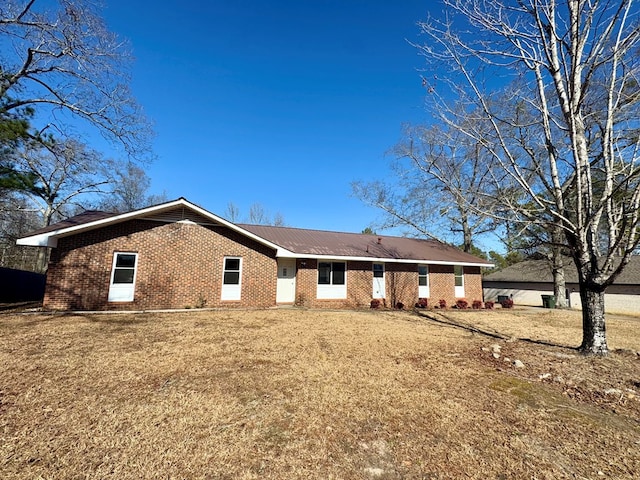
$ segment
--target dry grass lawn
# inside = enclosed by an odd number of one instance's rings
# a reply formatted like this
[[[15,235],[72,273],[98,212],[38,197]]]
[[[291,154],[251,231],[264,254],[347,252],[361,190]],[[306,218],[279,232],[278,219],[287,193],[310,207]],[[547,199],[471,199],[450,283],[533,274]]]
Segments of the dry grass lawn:
[[[431,319],[409,312],[357,311],[279,310],[84,315],[0,314],[0,478],[5,479],[445,479],[640,479],[640,321],[636,318],[610,318],[608,325],[610,347],[616,350],[607,358],[581,357],[572,347],[580,342],[580,314],[538,309],[429,313]],[[514,360],[521,360],[525,368],[515,368]]]

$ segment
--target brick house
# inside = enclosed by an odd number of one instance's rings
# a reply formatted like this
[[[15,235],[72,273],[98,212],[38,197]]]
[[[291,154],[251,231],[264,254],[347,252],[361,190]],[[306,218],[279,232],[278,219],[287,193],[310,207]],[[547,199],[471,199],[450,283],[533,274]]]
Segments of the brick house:
[[[22,245],[51,247],[43,307],[54,310],[167,309],[194,307],[268,307],[290,304],[318,308],[368,307],[374,298],[380,299],[389,307],[400,302],[410,307],[420,298],[428,298],[431,305],[443,298],[450,305],[462,297],[470,302],[482,299],[481,267],[489,267],[490,263],[436,241],[387,236],[345,233],[267,226],[234,224],[180,197],[181,199],[123,214],[89,211],[35,232],[17,241]]]

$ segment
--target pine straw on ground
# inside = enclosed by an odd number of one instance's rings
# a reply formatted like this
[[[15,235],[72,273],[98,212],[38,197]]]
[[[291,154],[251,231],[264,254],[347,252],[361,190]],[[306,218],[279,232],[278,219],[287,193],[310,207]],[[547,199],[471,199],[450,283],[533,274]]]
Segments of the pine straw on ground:
[[[640,320],[631,317],[609,321],[610,348],[617,349],[607,358],[582,357],[572,348],[580,342],[580,314],[538,310],[428,313],[431,318],[409,312],[367,311],[314,311],[286,309],[251,311],[197,311],[177,313],[0,316],[0,477],[4,479],[112,478],[119,479],[191,478],[196,479],[458,479],[556,479],[637,478],[640,471],[640,359]],[[515,368],[513,360],[522,360],[525,368]],[[499,358],[494,358],[495,344],[500,346]]]

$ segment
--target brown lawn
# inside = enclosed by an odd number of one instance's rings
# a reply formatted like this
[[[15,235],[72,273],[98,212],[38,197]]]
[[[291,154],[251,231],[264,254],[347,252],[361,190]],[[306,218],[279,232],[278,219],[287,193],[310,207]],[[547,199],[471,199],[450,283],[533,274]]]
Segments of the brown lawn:
[[[5,479],[179,479],[459,479],[640,479],[640,319],[628,317],[609,318],[608,329],[612,354],[606,358],[582,357],[572,348],[580,342],[580,313],[532,309],[430,313],[431,319],[408,312],[366,311],[315,311],[286,309],[251,311],[198,311],[170,313],[78,315],[0,314],[0,478]],[[514,360],[521,360],[525,368],[515,368]]]

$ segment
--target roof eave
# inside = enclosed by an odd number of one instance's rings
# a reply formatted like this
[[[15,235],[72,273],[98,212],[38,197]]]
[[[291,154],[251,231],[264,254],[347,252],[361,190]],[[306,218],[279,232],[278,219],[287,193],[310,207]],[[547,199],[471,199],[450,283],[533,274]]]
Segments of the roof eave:
[[[57,237],[52,237],[51,234],[52,232],[45,233],[33,236],[21,238],[16,240],[16,244],[22,246],[46,247],[50,247],[54,248],[57,247]]]
[[[186,204],[183,198],[167,203],[117,215],[81,224],[50,231],[48,232],[21,238],[16,241],[17,245],[40,246],[46,246],[53,247],[57,246],[57,239],[75,234],[83,231],[87,231],[107,226],[118,223],[150,213],[158,212]]]
[[[449,261],[422,259],[412,259],[381,257],[353,256],[346,256],[326,254],[312,254],[296,253],[283,250],[283,252],[278,252],[277,256],[283,258],[325,259],[330,260],[359,261],[366,261],[384,263],[426,264],[435,265],[449,265],[470,266],[488,268],[494,267],[493,263],[471,262]]]
[[[100,228],[132,219],[143,217],[149,214],[170,210],[176,207],[183,206],[191,209],[203,216],[210,219],[219,224],[229,228],[247,237],[284,254],[291,253],[281,247],[230,222],[222,218],[215,215],[183,198],[162,204],[145,208],[127,213],[116,215],[84,224],[63,228],[56,230],[31,236],[21,238],[16,241],[17,245],[34,246],[42,246],[55,248],[57,245],[57,239],[73,235],[82,232]]]

